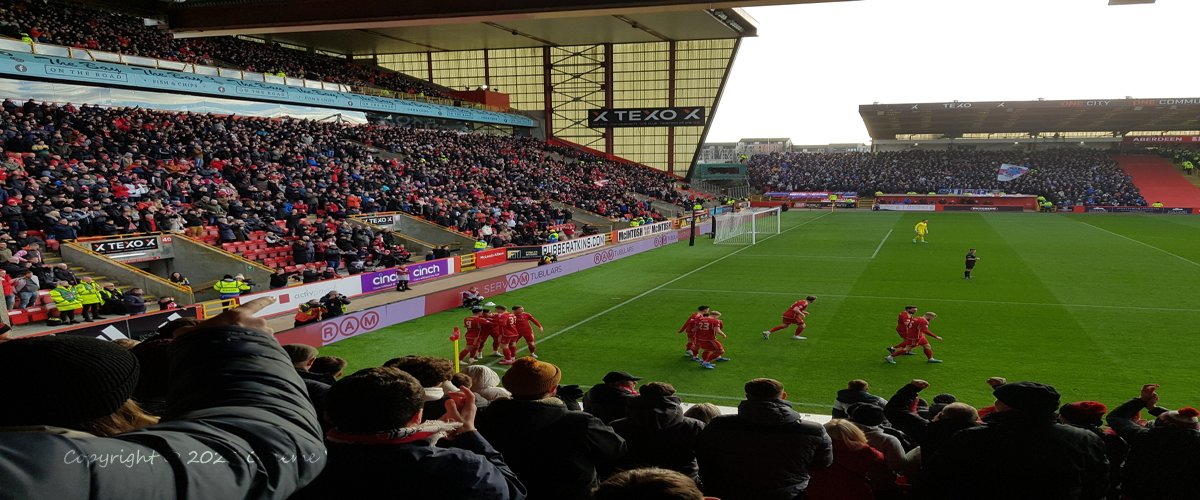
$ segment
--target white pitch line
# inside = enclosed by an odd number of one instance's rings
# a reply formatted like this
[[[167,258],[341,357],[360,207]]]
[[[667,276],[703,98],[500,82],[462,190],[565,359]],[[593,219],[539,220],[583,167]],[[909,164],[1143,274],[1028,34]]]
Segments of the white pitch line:
[[[877,255],[882,247],[893,232],[894,228],[889,230],[883,239],[882,239],[870,258],[873,260]]]
[[[1080,220],[1075,221],[1107,233],[1150,248],[1171,256],[1196,266],[1200,267],[1200,263],[1186,258],[1161,248],[1106,229]]]
[[[539,343],[543,343],[549,340],[631,303],[689,276],[753,247],[752,245],[744,247],[719,258],[713,260],[695,269],[659,285],[640,294],[573,324],[543,338],[535,340]],[[782,234],[829,215],[827,212],[826,214],[810,219],[778,233],[764,238],[760,242]],[[492,365],[500,360],[488,361],[487,365]],[[526,350],[528,346],[520,348],[517,352],[521,352]]]
[[[818,259],[841,260],[870,260],[870,257],[844,256],[809,255],[785,255],[763,254],[742,255],[742,258],[778,258],[801,259]]]
[[[1200,309],[1128,306],[1116,305],[1082,304],[1044,303],[961,299],[906,297],[861,295],[844,295],[813,292],[814,295],[830,297],[893,300],[941,302],[952,302],[1009,305],[1030,306],[1067,307],[1138,310],[1200,313]],[[796,292],[782,292],[738,290],[693,289],[663,288],[664,291],[676,291],[694,293],[723,293],[794,296]]]

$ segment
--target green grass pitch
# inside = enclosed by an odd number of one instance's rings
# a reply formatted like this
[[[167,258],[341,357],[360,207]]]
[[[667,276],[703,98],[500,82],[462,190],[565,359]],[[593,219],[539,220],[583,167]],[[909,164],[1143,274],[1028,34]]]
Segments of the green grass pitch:
[[[864,378],[884,398],[913,377],[931,381],[928,397],[947,391],[979,407],[993,402],[984,380],[990,376],[1039,381],[1057,386],[1065,402],[1091,398],[1112,405],[1136,395],[1142,383],[1161,383],[1164,406],[1200,404],[1196,357],[1200,343],[1200,216],[848,212],[786,212],[782,219],[783,233],[751,246],[714,245],[704,237],[693,248],[683,242],[491,299],[503,305],[522,304],[547,327],[538,342],[540,359],[558,364],[564,371],[563,383],[590,386],[611,370],[625,370],[645,378],[672,382],[686,401],[736,405],[744,382],[757,376],[781,379],[798,411],[828,413],[836,391],[852,378]],[[324,347],[321,354],[342,356],[350,362],[347,373],[405,354],[451,355],[448,335],[466,314],[457,309]],[[707,371],[683,356],[684,336],[675,332],[699,303],[723,312],[729,361]],[[921,354],[899,358],[897,365],[884,364],[885,346],[896,344],[895,317],[906,303],[940,314],[931,329],[946,339],[932,345],[944,364],[927,364]],[[789,329],[764,342],[759,332],[774,325],[790,302],[808,293],[820,297],[809,309],[807,341],[791,340]],[[976,247],[981,258],[971,281],[962,280],[963,257],[969,247]],[[912,244],[912,225],[925,216],[930,219],[929,244]]]

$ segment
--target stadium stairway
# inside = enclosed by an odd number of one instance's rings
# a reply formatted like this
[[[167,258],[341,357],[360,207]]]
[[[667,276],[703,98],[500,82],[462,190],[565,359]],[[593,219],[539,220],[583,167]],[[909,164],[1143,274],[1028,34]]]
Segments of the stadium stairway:
[[[1147,203],[1161,202],[1168,207],[1193,207],[1200,208],[1200,189],[1192,183],[1167,159],[1156,156],[1140,155],[1118,155],[1113,158],[1125,172],[1132,177],[1132,181],[1140,191]]]
[[[60,326],[48,327],[43,324],[49,316],[49,310],[55,308],[53,299],[49,296],[49,290],[40,290],[34,306],[23,309],[13,309],[8,312],[11,324],[15,327],[26,325],[42,327],[38,329],[23,329],[15,333],[19,336],[43,329],[61,328]],[[129,290],[133,287],[126,283],[121,282],[79,266],[68,264],[68,268],[79,278],[90,277],[98,284],[114,283],[120,291],[124,292]],[[48,266],[53,267],[64,262],[58,254],[44,252],[44,263]],[[147,294],[143,297],[149,310],[155,310],[158,297]]]

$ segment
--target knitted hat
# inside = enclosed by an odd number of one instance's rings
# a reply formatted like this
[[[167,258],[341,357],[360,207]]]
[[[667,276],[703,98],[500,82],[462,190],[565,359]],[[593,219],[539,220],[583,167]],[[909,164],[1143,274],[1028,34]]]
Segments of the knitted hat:
[[[1178,410],[1168,411],[1159,415],[1158,420],[1160,424],[1175,427],[1193,429],[1200,429],[1200,420],[1197,419],[1200,417],[1200,410],[1190,407],[1186,407]]]
[[[1032,413],[1038,413],[1051,414],[1059,407],[1060,395],[1053,387],[1035,382],[1014,382],[999,386],[993,392],[994,397],[999,401],[1016,410]]]
[[[847,411],[851,421],[867,426],[880,426],[884,421],[884,411],[882,407],[872,403],[860,402],[851,405]]]
[[[537,397],[547,394],[557,387],[561,377],[561,370],[555,365],[540,361],[530,356],[526,356],[515,361],[503,376],[502,380],[504,387],[516,397]]]
[[[1107,408],[1103,403],[1092,401],[1082,401],[1065,404],[1059,409],[1059,413],[1063,420],[1071,424],[1099,426],[1103,425],[1103,417],[1107,412]]]
[[[28,383],[8,384],[4,390],[5,411],[0,411],[0,426],[39,425],[68,426],[110,415],[128,400],[137,384],[139,368],[135,355],[112,343],[82,336],[45,336],[11,341],[0,344],[0,380],[27,380]]]

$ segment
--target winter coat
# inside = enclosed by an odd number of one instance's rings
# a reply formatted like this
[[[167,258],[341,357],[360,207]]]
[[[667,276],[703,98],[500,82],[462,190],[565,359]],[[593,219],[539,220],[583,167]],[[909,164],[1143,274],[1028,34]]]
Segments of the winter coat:
[[[1129,452],[1123,472],[1123,492],[1128,498],[1137,500],[1150,499],[1179,500],[1196,498],[1200,493],[1200,431],[1171,427],[1142,427],[1134,421],[1135,415],[1146,407],[1142,399],[1133,399],[1112,410],[1107,417],[1107,424],[1129,443]]]
[[[603,384],[597,384],[587,391],[583,399],[583,407],[585,411],[595,416],[606,424],[626,416],[626,404],[637,395],[623,389]]]
[[[125,307],[127,313],[131,315],[141,314],[146,312],[146,308],[143,296],[134,294],[131,292],[126,292],[122,298],[122,302]]]
[[[885,416],[893,427],[903,432],[915,442],[920,448],[920,456],[926,458],[934,455],[941,446],[954,434],[963,429],[977,426],[981,424],[953,420],[931,421],[919,415],[915,410],[920,389],[910,384],[897,391],[885,406]]]
[[[909,465],[905,450],[897,438],[885,432],[883,428],[879,426],[868,426],[856,423],[856,426],[863,432],[867,439],[868,445],[883,454],[887,466],[893,470],[902,473],[907,470]]]
[[[600,420],[586,413],[568,410],[560,401],[551,398],[539,400],[502,399],[494,401],[477,415],[477,428],[503,455],[505,460],[525,485],[532,500],[582,500],[590,498],[590,489],[597,481],[597,467],[605,468],[627,452],[624,440]]]
[[[836,400],[833,406],[832,413],[833,418],[845,419],[848,418],[848,408],[855,403],[870,403],[882,407],[887,403],[887,400],[863,390],[843,389],[838,391]]]
[[[698,478],[698,467],[695,456],[695,448],[697,437],[704,428],[704,422],[685,416],[678,397],[648,397],[643,395],[630,399],[626,409],[627,416],[610,423],[615,432],[625,439],[629,451],[618,463],[618,469],[625,470],[644,467],[657,467],[674,470],[694,478]]]
[[[1103,442],[1091,432],[1071,426],[1055,423],[1052,415],[1029,415],[1017,410],[991,414],[983,426],[962,430],[955,434],[932,456],[922,454],[925,462],[924,473],[932,498],[959,499],[1099,499],[1105,497],[1108,486],[1108,463]]]
[[[329,443],[328,467],[312,484],[291,498],[297,500],[343,498],[367,499],[376,498],[420,498],[517,500],[525,498],[525,489],[511,469],[505,464],[504,457],[477,432],[468,432],[451,441],[444,440],[433,446],[424,441],[404,444],[357,444]],[[380,487],[381,477],[390,485],[396,485],[396,489]]]
[[[314,373],[297,369],[298,374],[304,382],[309,398],[313,405],[318,416],[318,420],[321,424],[323,429],[328,430],[328,426],[324,416],[325,414],[325,402],[326,396],[332,384],[336,381],[332,376]]]
[[[814,470],[806,495],[806,500],[874,500],[885,497],[889,493],[898,493],[895,473],[886,465],[883,453],[869,446],[853,450],[841,440],[833,441],[833,462],[830,467]]]
[[[718,416],[708,423],[697,442],[696,453],[706,494],[726,500],[758,500],[793,499],[803,492],[809,483],[811,470],[829,466],[832,462],[831,440],[821,425],[811,422],[802,421],[799,414],[792,410],[789,403],[780,400],[758,401],[747,400],[740,403],[737,415]]]
[[[286,498],[295,490],[313,480],[325,466],[325,453],[316,416],[289,358],[270,334],[234,327],[215,327],[174,339],[167,416],[158,424],[109,438],[58,428],[0,428],[0,477],[5,478],[0,498],[129,498],[196,499]],[[105,458],[107,466],[88,462],[94,458]]]

